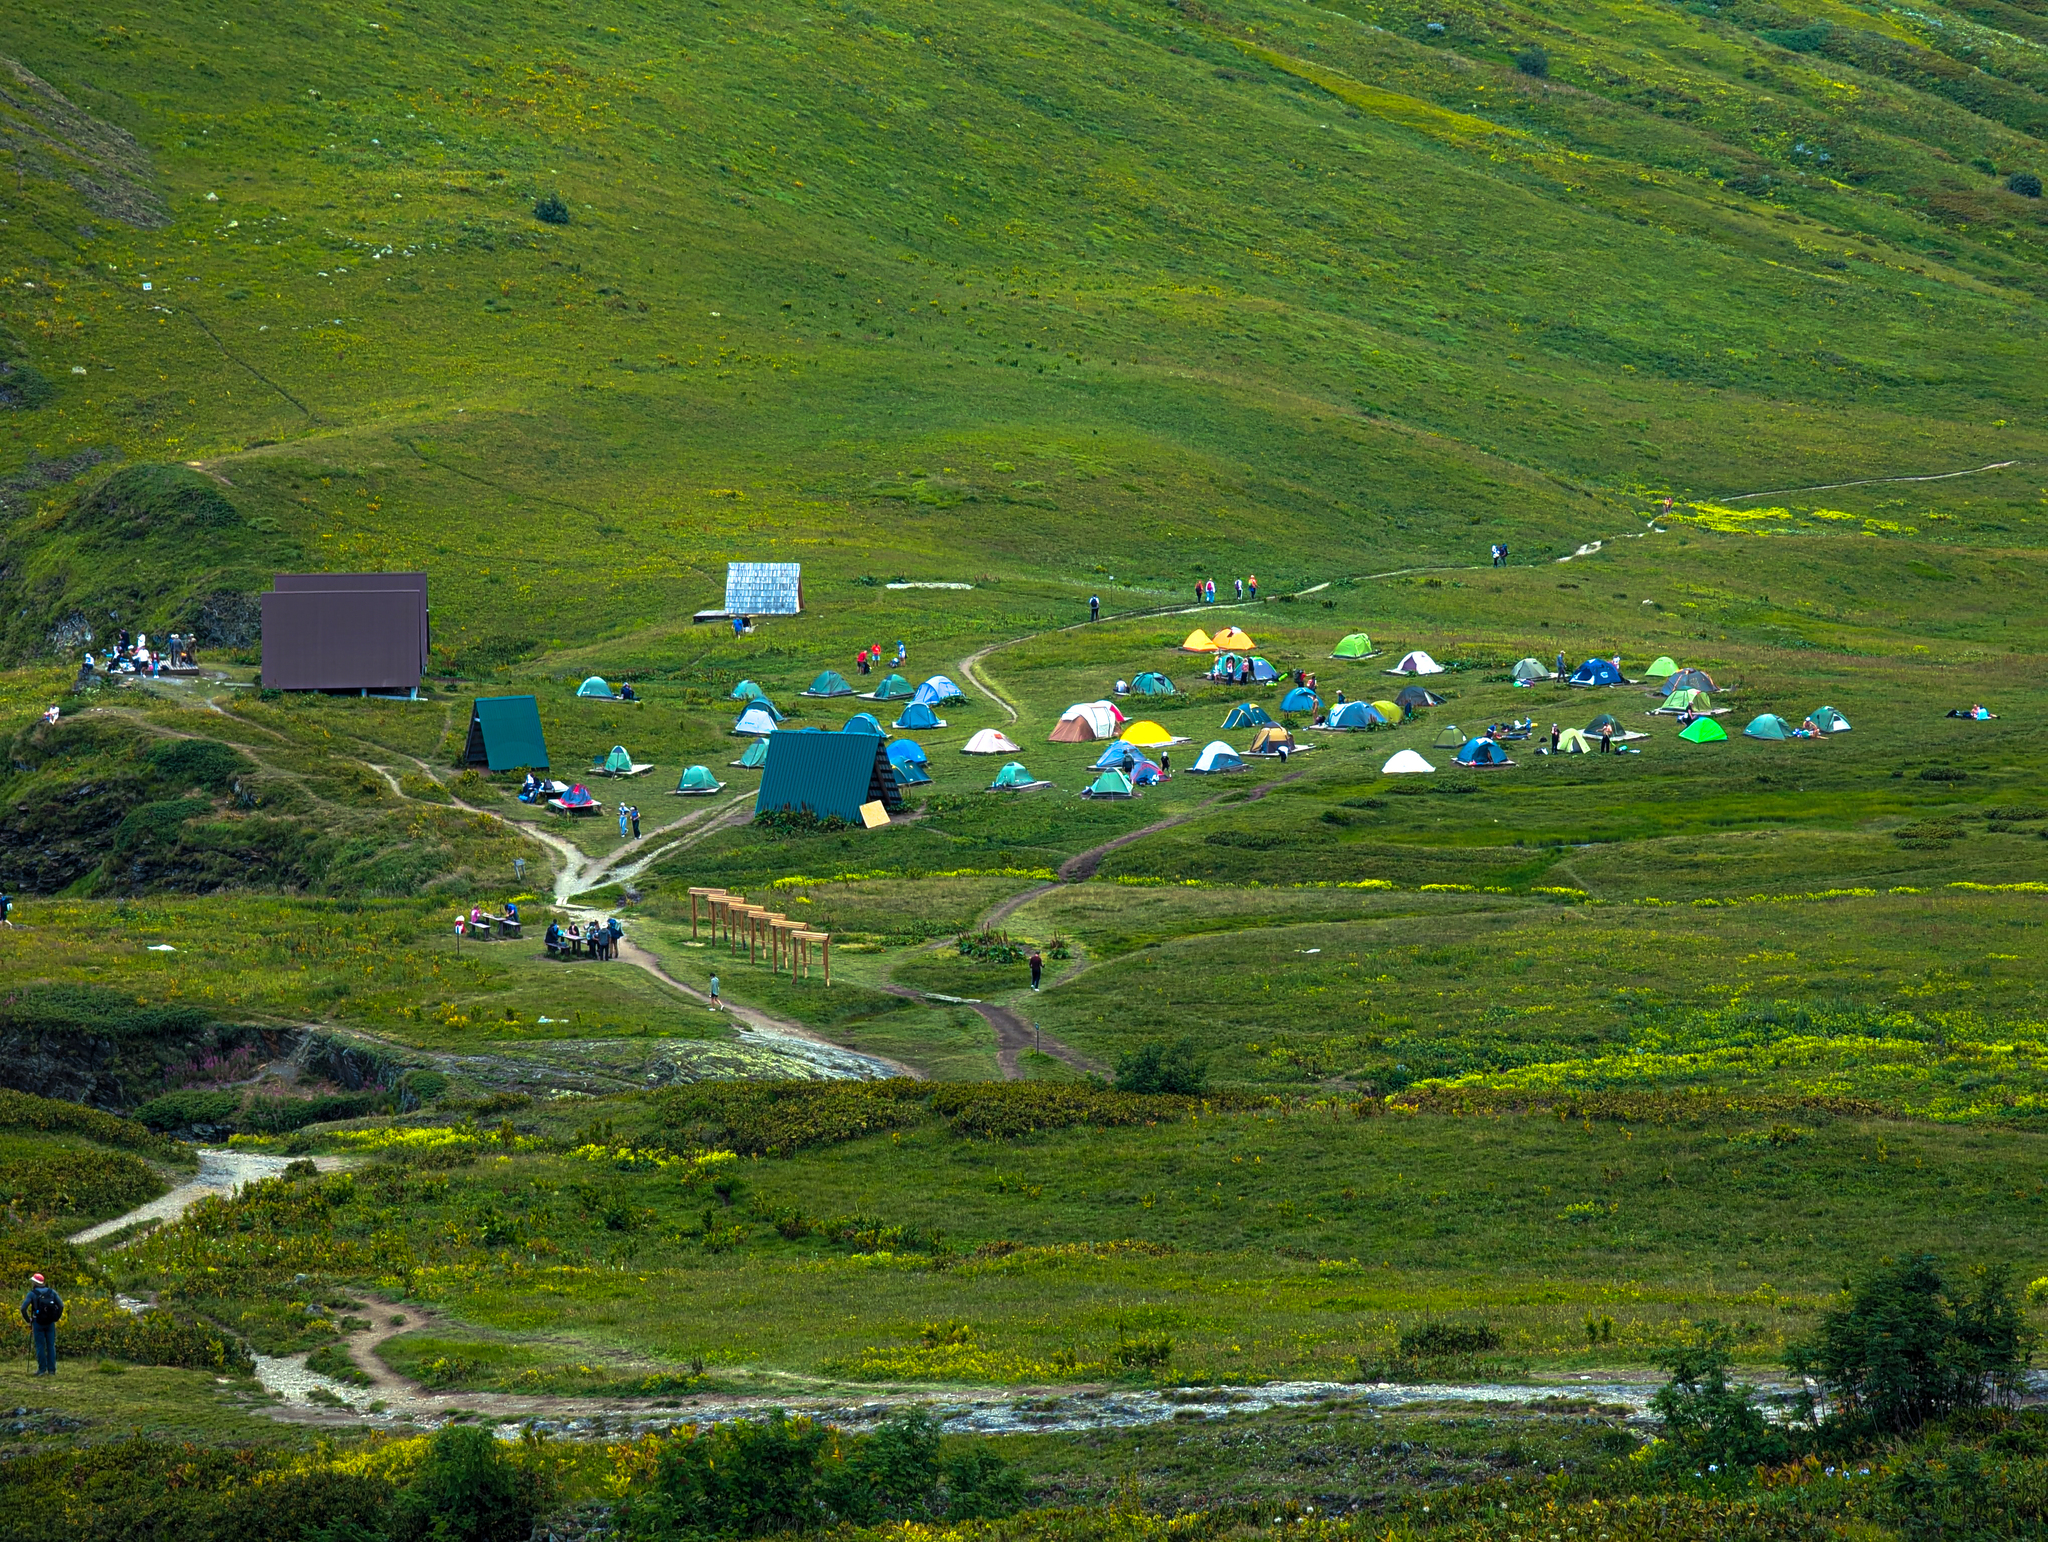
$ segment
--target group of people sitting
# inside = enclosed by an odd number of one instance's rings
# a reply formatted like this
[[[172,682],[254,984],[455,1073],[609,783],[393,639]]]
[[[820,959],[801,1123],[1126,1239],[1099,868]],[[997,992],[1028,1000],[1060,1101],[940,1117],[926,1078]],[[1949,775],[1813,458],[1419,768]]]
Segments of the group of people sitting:
[[[97,670],[107,675],[155,675],[165,668],[195,668],[191,635],[169,634],[161,649],[152,649],[147,634],[138,634],[132,638],[125,627],[102,659],[89,650],[84,655],[80,676],[82,682]]]
[[[1998,715],[1989,711],[1981,704],[1973,704],[1969,709],[1958,708],[1950,710],[1946,715],[1951,718],[1960,718],[1976,720],[1994,720]]]
[[[558,922],[551,922],[546,934],[546,947],[549,954],[557,956],[573,956],[581,954],[603,961],[615,960],[619,941],[623,936],[623,928],[615,916],[601,923],[594,921],[587,926],[579,926],[574,920],[565,928]]]
[[[506,900],[501,914],[493,915],[485,911],[479,906],[473,905],[466,919],[459,912],[457,916],[457,930],[466,929],[470,935],[478,937],[488,936],[494,925],[516,929],[520,922],[519,910],[515,902]]]

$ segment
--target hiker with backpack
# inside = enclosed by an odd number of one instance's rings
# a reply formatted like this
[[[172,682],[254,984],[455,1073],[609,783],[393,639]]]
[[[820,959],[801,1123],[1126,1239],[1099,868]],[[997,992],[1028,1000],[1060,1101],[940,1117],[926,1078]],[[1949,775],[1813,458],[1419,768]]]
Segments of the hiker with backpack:
[[[31,1287],[20,1308],[21,1316],[30,1325],[38,1375],[56,1375],[56,1328],[64,1312],[64,1303],[56,1291],[49,1286],[40,1272],[31,1275]]]

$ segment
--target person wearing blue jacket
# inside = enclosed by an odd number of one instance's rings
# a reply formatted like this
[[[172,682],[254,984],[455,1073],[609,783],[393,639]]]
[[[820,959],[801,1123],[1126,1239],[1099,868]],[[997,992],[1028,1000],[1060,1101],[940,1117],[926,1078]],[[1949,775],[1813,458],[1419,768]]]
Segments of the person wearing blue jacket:
[[[64,1312],[64,1303],[56,1291],[50,1287],[41,1273],[31,1274],[31,1287],[20,1307],[21,1316],[30,1326],[38,1375],[56,1375],[56,1328]]]

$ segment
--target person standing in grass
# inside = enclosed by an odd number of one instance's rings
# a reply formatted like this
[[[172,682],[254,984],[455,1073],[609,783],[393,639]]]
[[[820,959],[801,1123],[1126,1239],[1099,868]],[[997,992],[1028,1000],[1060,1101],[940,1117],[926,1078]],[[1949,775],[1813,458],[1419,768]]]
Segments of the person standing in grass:
[[[1090,618],[1091,622],[1099,621],[1100,611],[1100,601],[1098,596],[1092,595],[1089,600]]]
[[[1553,722],[1549,734],[1550,748],[1553,753],[1557,752],[1560,740],[1560,729],[1557,723]]]
[[[636,805],[629,808],[632,838],[639,839],[641,834],[640,825],[640,812]]]
[[[1029,964],[1031,980],[1031,988],[1035,991],[1040,990],[1043,966],[1043,959],[1038,949],[1033,949],[1029,956]]]
[[[1247,587],[1250,600],[1256,603],[1258,596],[1258,581],[1255,574],[1247,576]]]
[[[30,1275],[31,1286],[20,1308],[21,1316],[31,1327],[32,1341],[38,1376],[56,1374],[56,1328],[64,1312],[64,1303],[56,1291],[49,1286],[41,1272]]]
[[[1233,579],[1234,584],[1236,601],[1243,602],[1245,595],[1245,584],[1242,578]]]
[[[710,1010],[723,1010],[723,1005],[720,993],[720,983],[718,975],[714,972],[709,979]]]
[[[618,806],[617,816],[620,838],[624,839],[628,837],[629,827],[629,814],[627,806],[622,803]]]

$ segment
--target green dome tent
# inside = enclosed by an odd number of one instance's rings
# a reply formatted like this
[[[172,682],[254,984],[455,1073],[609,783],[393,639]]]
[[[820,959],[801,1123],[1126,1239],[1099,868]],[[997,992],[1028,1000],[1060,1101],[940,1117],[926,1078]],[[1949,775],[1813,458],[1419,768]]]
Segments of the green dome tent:
[[[614,745],[603,762],[603,769],[608,773],[621,774],[631,772],[634,766],[629,753],[622,745]]]
[[[593,676],[586,679],[579,687],[576,693],[577,697],[588,698],[613,699],[614,694],[608,684],[602,677]]]
[[[1330,657],[1337,659],[1362,659],[1374,656],[1375,650],[1368,634],[1361,632],[1348,635],[1339,641]]]
[[[1253,703],[1243,703],[1231,709],[1221,726],[1225,729],[1270,725],[1273,721],[1260,705]]]
[[[684,769],[675,791],[684,795],[710,795],[722,790],[724,784],[718,781],[704,765],[694,765]],[[765,757],[766,740],[760,742]]]
[[[853,695],[853,687],[836,671],[826,670],[818,675],[811,684],[802,694],[808,697],[830,698]]]
[[[1815,726],[1825,733],[1837,733],[1850,731],[1851,725],[1848,719],[1838,711],[1830,706],[1824,706],[1815,710],[1810,716]]]
[[[1131,781],[1118,770],[1106,770],[1083,792],[1083,796],[1095,798],[1127,799],[1134,795]]]
[[[1516,664],[1513,671],[1514,680],[1525,682],[1551,678],[1553,670],[1541,661],[1532,657],[1525,657]]]
[[[1680,732],[1679,737],[1695,744],[1725,742],[1728,738],[1726,731],[1712,718],[1699,718]]]
[[[1176,694],[1176,689],[1172,681],[1162,673],[1154,672],[1144,672],[1135,677],[1131,685],[1132,693],[1149,696],[1162,696]]]
[[[914,694],[915,688],[904,676],[892,673],[877,685],[873,692],[869,693],[870,699],[881,701],[908,699]]]
[[[1002,767],[990,785],[990,790],[1019,790],[1040,785],[1021,762],[1009,762]]]
[[[1467,736],[1454,724],[1446,724],[1432,740],[1432,747],[1455,750],[1461,748],[1467,741]]]
[[[742,757],[730,764],[740,768],[757,769],[764,765],[767,759],[768,743],[767,738],[759,738],[752,743]]]
[[[1705,690],[1687,689],[1675,692],[1668,696],[1659,711],[1670,713],[1689,711],[1702,714],[1712,709],[1712,699]]]
[[[744,701],[765,697],[766,693],[761,686],[750,680],[743,679],[731,691],[729,700]]]
[[[1755,717],[1743,730],[1744,736],[1763,740],[1784,740],[1793,737],[1793,726],[1780,716],[1766,713]]]
[[[1679,672],[1679,666],[1668,656],[1660,656],[1644,670],[1645,678],[1656,680],[1666,679]]]

